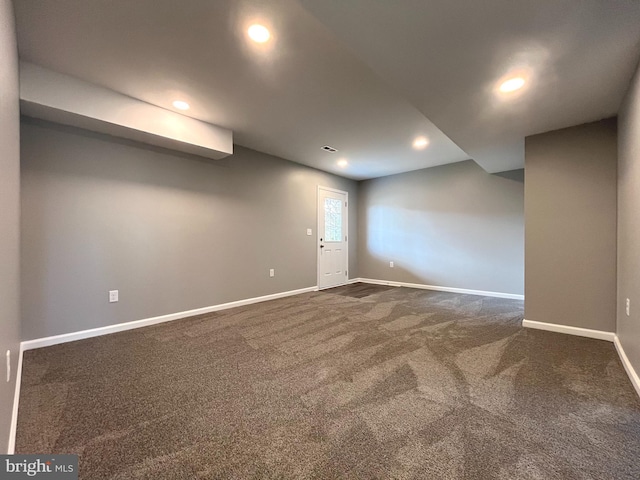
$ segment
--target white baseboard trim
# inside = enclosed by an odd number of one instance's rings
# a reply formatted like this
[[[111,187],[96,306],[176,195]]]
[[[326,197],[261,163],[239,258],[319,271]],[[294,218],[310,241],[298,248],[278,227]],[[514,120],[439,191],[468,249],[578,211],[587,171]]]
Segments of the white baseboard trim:
[[[563,325],[557,324],[534,321],[524,319],[522,323],[523,327],[573,335],[614,342],[616,336],[615,332],[610,332]]]
[[[21,344],[19,351],[18,362],[16,373],[16,378],[12,413],[7,454],[12,455],[15,451],[15,443],[17,428],[18,411],[20,394],[23,357],[23,348]]]
[[[144,327],[188,317],[262,302],[319,290],[317,286],[305,288],[257,297],[206,307],[124,323],[53,336],[21,342],[20,346],[13,406],[7,454],[13,454],[15,450],[15,444],[21,383],[23,356],[24,351],[104,335]]]
[[[316,286],[305,288],[257,297],[201,308],[170,314],[139,320],[86,330],[25,341],[21,342],[21,349],[25,351],[94,337],[153,325],[193,316],[267,301],[319,290]]]
[[[524,319],[523,322],[523,327],[549,331],[554,332],[585,337],[613,342],[622,364],[638,396],[640,396],[640,378],[628,358],[624,350],[616,333],[555,324],[533,321]]]
[[[459,288],[438,286],[392,281],[381,280],[365,278],[356,278],[353,283],[358,282],[373,284],[422,289],[455,293],[494,297],[511,299],[524,300],[524,295],[488,291],[465,289]]]
[[[640,396],[640,378],[633,367],[628,358],[623,348],[617,335],[616,335],[614,340],[614,344],[619,356],[622,363],[632,384],[635,389],[636,393]]]
[[[15,444],[22,372],[23,357],[24,351],[37,348],[133,329],[202,314],[266,301],[319,290],[317,286],[258,297],[151,318],[61,335],[21,342],[19,354],[9,439],[7,453],[12,455],[15,451]],[[527,320],[523,320],[523,327],[581,336],[609,341],[613,342],[623,365],[636,391],[640,397],[640,379],[630,362],[618,338],[615,333]],[[432,290],[507,298],[524,299],[522,295],[507,294],[470,290],[386,281],[362,278],[349,279],[348,284],[360,282],[365,283],[427,289]]]
[[[349,279],[342,283],[321,288],[319,287],[316,288],[317,291],[329,290],[331,289],[345,286],[360,282],[362,280],[359,278],[352,278],[354,279]]]

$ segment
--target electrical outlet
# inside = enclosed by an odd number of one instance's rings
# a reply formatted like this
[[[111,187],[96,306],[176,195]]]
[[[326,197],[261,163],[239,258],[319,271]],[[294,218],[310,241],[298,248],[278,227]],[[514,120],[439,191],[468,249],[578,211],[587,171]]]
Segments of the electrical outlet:
[[[309,227],[306,231],[307,236],[311,236],[312,234],[312,229],[310,228]]]
[[[395,262],[391,261],[389,263],[390,268],[394,268],[394,263]]]
[[[270,269],[269,271],[269,275],[270,277],[274,277],[275,275],[275,271],[274,269]]]
[[[7,350],[6,355],[6,370],[7,368],[6,377],[6,381],[10,383],[11,373],[11,354],[10,350]]]
[[[110,303],[114,303],[119,301],[119,291],[117,290],[111,290],[113,291],[109,291],[109,301]]]
[[[630,300],[628,297],[626,300],[626,315],[629,316],[630,316]]]

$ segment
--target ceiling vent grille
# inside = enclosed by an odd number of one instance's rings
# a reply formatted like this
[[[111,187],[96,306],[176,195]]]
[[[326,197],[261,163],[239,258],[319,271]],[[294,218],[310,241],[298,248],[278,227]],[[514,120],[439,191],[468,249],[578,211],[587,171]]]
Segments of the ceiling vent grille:
[[[330,153],[334,153],[337,152],[337,149],[328,145],[326,145],[320,148],[325,151]]]

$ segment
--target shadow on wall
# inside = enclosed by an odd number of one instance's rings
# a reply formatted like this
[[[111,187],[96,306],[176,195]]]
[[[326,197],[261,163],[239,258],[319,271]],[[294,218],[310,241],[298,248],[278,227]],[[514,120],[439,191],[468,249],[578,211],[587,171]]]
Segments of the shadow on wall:
[[[364,211],[366,267],[362,273],[364,277],[403,282],[519,294],[523,293],[524,234],[523,201],[523,171],[519,170],[496,175],[487,174],[471,161],[466,165],[445,166],[436,172],[415,172],[410,176],[371,182],[367,187],[367,198]],[[393,268],[388,264],[394,262]]]
[[[306,235],[307,228],[316,229],[317,184],[351,192],[350,212],[353,216],[357,208],[357,182],[237,146],[235,155],[216,162],[63,126],[24,119],[22,125],[22,232],[23,338],[27,340],[94,328],[313,286],[317,283],[317,248],[315,237]],[[355,252],[356,222],[351,222],[349,235],[353,240],[350,269],[356,275],[357,265]],[[121,293],[118,304],[108,303],[108,291],[116,289]],[[273,278],[268,275],[271,268],[277,272]]]
[[[520,169],[512,170],[503,172],[499,172],[492,175],[511,180],[524,184],[525,176],[525,172],[524,167]]]
[[[462,278],[499,276],[505,273],[495,261],[495,256],[509,255],[510,245],[500,245],[495,232],[510,228],[514,218],[485,215],[477,215],[448,212],[429,212],[377,205],[367,208],[367,249],[374,262],[385,268],[389,268],[389,275],[399,276],[402,268],[407,272],[402,281],[435,285],[458,287],[466,281]],[[476,286],[467,285],[461,288],[487,289]],[[394,261],[394,268],[390,270],[389,261]],[[517,248],[512,253],[517,255]],[[487,272],[482,274],[473,272]]]

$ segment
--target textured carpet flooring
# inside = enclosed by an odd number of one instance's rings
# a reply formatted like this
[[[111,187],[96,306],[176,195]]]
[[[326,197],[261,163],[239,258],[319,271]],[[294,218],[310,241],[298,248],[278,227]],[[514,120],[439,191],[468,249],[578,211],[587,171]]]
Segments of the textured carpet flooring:
[[[390,286],[361,283],[356,283],[323,290],[323,293],[327,293],[348,296],[356,298],[363,298],[370,295],[383,292],[395,288]]]
[[[330,292],[310,293],[141,329],[25,352],[17,441],[17,453],[79,453],[81,478],[147,479],[277,479],[294,478],[327,479],[640,479],[640,405],[611,343],[521,328],[522,301],[399,288],[382,288],[361,298]]]

